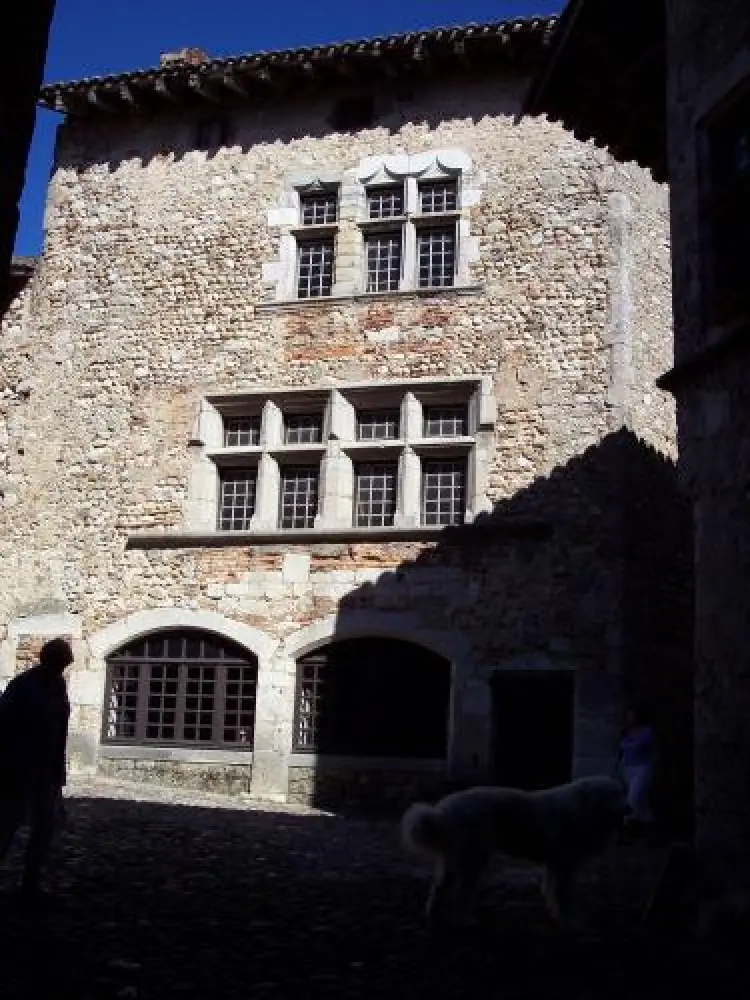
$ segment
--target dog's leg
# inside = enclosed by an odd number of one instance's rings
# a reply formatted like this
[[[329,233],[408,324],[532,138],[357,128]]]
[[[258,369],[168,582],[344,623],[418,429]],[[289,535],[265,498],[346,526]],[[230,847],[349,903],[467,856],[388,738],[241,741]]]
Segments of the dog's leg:
[[[433,925],[442,918],[448,896],[455,890],[456,881],[455,876],[444,860],[440,859],[436,865],[426,907],[426,917],[429,925]]]
[[[556,868],[548,867],[545,872],[543,887],[544,898],[553,920],[561,926],[570,927],[571,923],[572,898],[574,881],[574,871],[567,868]]]

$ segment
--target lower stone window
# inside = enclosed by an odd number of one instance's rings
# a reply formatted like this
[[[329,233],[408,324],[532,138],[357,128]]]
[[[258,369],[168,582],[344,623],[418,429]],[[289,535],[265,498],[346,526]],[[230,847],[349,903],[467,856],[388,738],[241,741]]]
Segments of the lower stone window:
[[[355,524],[360,527],[379,527],[393,525],[396,507],[398,467],[396,463],[360,463],[355,469],[356,496],[355,503]]]
[[[210,633],[169,631],[148,636],[108,656],[102,741],[112,744],[201,746],[206,747],[240,747],[252,750],[254,733],[257,660],[241,647]]]
[[[220,495],[219,526],[220,530],[247,530],[255,511],[257,490],[257,469],[241,469],[239,470],[227,470],[222,472],[220,480]]]
[[[438,654],[410,642],[376,636],[333,643],[300,659],[297,664],[296,708],[293,747],[294,751],[345,756],[391,757],[433,759],[443,758],[446,754],[451,677],[450,663]]]
[[[425,460],[423,464],[422,479],[422,523],[426,525],[439,526],[462,524],[464,519],[466,488],[466,459],[447,460]]]
[[[319,468],[314,466],[289,466],[282,469],[280,494],[281,500],[280,527],[284,529],[312,528],[318,511],[319,479]]]

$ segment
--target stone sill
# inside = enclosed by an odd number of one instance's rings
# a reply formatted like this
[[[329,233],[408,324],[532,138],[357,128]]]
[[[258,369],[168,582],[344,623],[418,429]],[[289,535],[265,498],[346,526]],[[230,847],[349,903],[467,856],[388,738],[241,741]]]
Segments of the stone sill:
[[[128,535],[126,542],[126,549],[161,549],[244,546],[314,545],[323,544],[356,543],[362,544],[413,541],[452,541],[462,536],[467,539],[476,534],[497,534],[518,537],[531,535],[540,537],[549,534],[552,526],[544,521],[499,520],[477,521],[471,524],[433,528],[425,527],[354,529],[309,529],[261,531],[195,531],[177,531],[145,532]]]
[[[482,283],[464,285],[457,285],[440,288],[424,288],[402,289],[396,291],[380,292],[361,292],[349,294],[305,299],[292,299],[258,303],[255,307],[256,311],[262,313],[271,311],[323,306],[329,304],[337,304],[350,302],[389,300],[415,296],[420,298],[448,295],[467,295],[476,294],[484,291],[486,286]]]
[[[189,747],[160,747],[105,744],[100,744],[98,756],[102,759],[143,761],[152,762],[179,762],[195,764],[220,764],[224,765],[239,764],[250,766],[253,760],[253,751],[209,749]]]
[[[448,764],[444,758],[389,758],[340,756],[300,752],[293,752],[288,759],[288,768],[313,768],[320,771],[329,770],[354,770],[367,771],[445,773]]]

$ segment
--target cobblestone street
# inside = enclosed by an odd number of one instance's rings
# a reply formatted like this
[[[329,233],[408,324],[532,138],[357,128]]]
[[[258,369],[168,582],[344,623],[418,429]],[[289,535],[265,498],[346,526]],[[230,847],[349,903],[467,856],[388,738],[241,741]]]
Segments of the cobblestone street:
[[[372,997],[640,998],[697,996],[717,989],[716,975],[703,968],[688,947],[664,946],[639,935],[635,923],[663,856],[659,850],[622,846],[587,871],[578,897],[587,931],[567,936],[548,924],[534,871],[518,865],[498,873],[480,905],[458,928],[431,939],[421,923],[429,867],[400,851],[395,824],[346,819],[298,809],[259,809],[235,800],[142,788],[96,786],[74,788],[68,800],[68,815],[50,874],[51,899],[21,911],[13,889],[21,841],[3,869],[0,923],[3,998],[73,995],[79,1000],[97,998]]]

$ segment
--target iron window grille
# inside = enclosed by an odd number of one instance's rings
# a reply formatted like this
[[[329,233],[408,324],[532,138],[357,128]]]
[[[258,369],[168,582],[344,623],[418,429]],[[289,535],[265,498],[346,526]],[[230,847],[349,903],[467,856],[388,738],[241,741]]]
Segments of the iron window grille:
[[[368,217],[372,220],[404,216],[404,196],[403,187],[390,187],[371,188],[367,193]]]
[[[284,417],[284,439],[286,444],[297,444],[318,443],[322,441],[322,418],[317,414],[289,414]]]
[[[455,226],[436,228],[420,229],[417,236],[418,284],[420,288],[435,287],[449,287],[454,285],[456,257],[456,237]]]
[[[367,278],[366,288],[368,292],[381,292],[398,290],[400,284],[402,264],[402,233],[374,233],[367,235],[365,239]]]
[[[253,749],[257,676],[257,660],[238,646],[210,634],[197,632],[168,632],[158,634],[132,644],[109,657],[107,663],[103,740],[108,743],[142,745],[179,745],[221,748],[232,747]]]
[[[280,496],[280,528],[285,529],[312,528],[318,511],[319,477],[319,468],[315,466],[287,466],[282,469]]]
[[[223,531],[243,531],[249,529],[251,520],[255,512],[257,493],[257,469],[234,469],[221,471],[220,481],[219,529]]]
[[[458,207],[458,187],[456,181],[428,181],[418,185],[420,210],[421,214],[437,214],[456,211]]]
[[[442,526],[463,524],[465,509],[466,460],[425,460],[423,465],[422,482],[422,523],[427,526]]]
[[[397,463],[361,463],[355,467],[355,524],[359,527],[381,527],[393,525],[396,508],[397,488]]]
[[[332,294],[333,278],[334,243],[333,237],[320,237],[316,239],[299,241],[297,251],[297,294],[300,299],[327,297]]]
[[[338,198],[336,191],[321,191],[300,196],[300,218],[303,226],[309,226],[331,224],[335,223],[337,219]]]
[[[249,416],[251,417],[224,418],[224,447],[252,447],[259,446],[260,442],[261,420],[260,416]]]
[[[423,437],[458,437],[467,435],[467,409],[465,405],[453,405],[451,406],[433,406],[424,408]]]
[[[399,436],[400,415],[398,410],[371,410],[371,411],[357,411],[357,440],[396,440]]]
[[[450,663],[432,652],[410,643],[376,637],[341,641],[298,660],[293,741],[293,751],[356,756],[438,759],[444,757],[447,749],[447,720],[450,695]]]

